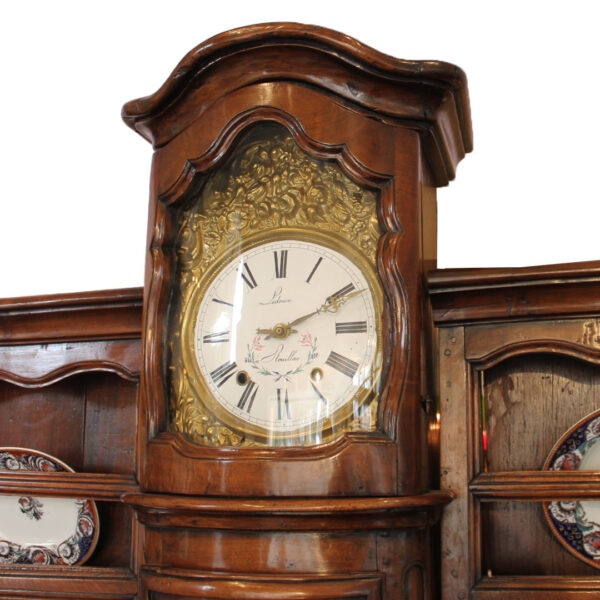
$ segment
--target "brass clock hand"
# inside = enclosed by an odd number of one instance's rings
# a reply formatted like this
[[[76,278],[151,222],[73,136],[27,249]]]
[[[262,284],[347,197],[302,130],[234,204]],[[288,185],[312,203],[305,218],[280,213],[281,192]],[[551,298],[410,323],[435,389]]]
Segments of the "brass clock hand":
[[[340,296],[329,296],[319,308],[286,324],[280,323],[269,329],[263,329],[259,328],[255,331],[260,334],[267,334],[267,338],[274,337],[285,339],[292,333],[298,332],[291,328],[315,315],[327,312],[331,313],[335,313],[350,299],[366,290],[362,289]]]
[[[266,335],[265,339],[269,339],[271,337],[284,338],[288,337],[289,334],[298,332],[294,329],[291,329],[288,325],[280,323],[269,329],[257,328],[255,333],[259,334]]]

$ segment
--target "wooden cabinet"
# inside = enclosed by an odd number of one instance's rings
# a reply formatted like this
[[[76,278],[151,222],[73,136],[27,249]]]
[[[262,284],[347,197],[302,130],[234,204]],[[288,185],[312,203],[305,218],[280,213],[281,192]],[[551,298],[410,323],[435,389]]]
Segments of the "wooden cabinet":
[[[156,94],[124,105],[123,120],[154,145],[145,288],[0,301],[0,446],[32,447],[65,461],[76,473],[0,472],[0,494],[91,498],[98,504],[101,532],[95,553],[83,567],[0,565],[0,598],[151,600],[302,600],[577,599],[600,595],[598,571],[562,548],[544,520],[544,502],[600,499],[600,474],[588,471],[549,471],[542,468],[557,438],[600,404],[600,263],[525,269],[436,271],[436,186],[446,185],[472,143],[466,78],[459,68],[443,63],[391,59],[337,32],[291,24],[272,24],[244,28],[215,37],[190,52]],[[299,361],[295,334],[306,359],[286,371],[267,368],[253,355],[277,338],[269,360]],[[322,260],[331,262],[310,305],[300,301]],[[364,307],[340,322],[331,316],[359,296]],[[311,399],[283,386],[301,372]],[[325,313],[310,335],[294,327]],[[284,279],[298,266],[305,270],[284,294]],[[247,298],[261,281],[267,293],[258,302]],[[316,385],[325,377],[338,382],[325,393]],[[355,280],[331,283],[340,273]],[[293,262],[294,252],[312,260]],[[330,341],[318,350],[316,336]],[[278,305],[295,304],[289,315]]]
[[[138,490],[136,436],[138,416],[138,386],[140,366],[141,289],[0,300],[0,446],[32,448],[54,456],[67,463],[77,473],[0,472],[0,492],[4,494],[88,498],[96,500],[100,522],[100,533],[95,551],[86,565],[73,567],[26,565],[0,565],[0,598],[99,598],[132,599],[137,595],[136,563],[138,529],[133,511],[120,501],[122,494]]]
[[[441,485],[457,497],[445,511],[442,527],[442,598],[512,599],[535,598],[587,598],[600,593],[600,574],[596,568],[575,557],[556,539],[544,516],[546,501],[600,499],[597,472],[543,470],[547,456],[564,433],[587,415],[600,408],[600,263],[508,270],[466,270],[433,272],[429,277],[430,295],[439,335],[441,442]]]

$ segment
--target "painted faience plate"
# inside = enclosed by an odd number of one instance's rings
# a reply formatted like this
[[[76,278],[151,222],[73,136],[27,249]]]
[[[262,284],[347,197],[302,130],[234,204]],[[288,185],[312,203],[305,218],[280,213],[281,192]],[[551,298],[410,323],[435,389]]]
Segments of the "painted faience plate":
[[[96,505],[92,500],[8,495],[0,495],[0,564],[80,565],[90,557],[96,546],[99,530],[99,520]],[[36,450],[20,448],[0,448],[0,471],[18,472],[75,472],[70,467],[58,459]]]
[[[564,500],[545,503],[545,517],[551,529],[566,549],[583,561],[600,569],[600,501],[586,501]],[[600,411],[595,411],[577,423],[558,440],[545,462],[543,469],[558,470],[577,470],[600,471]]]

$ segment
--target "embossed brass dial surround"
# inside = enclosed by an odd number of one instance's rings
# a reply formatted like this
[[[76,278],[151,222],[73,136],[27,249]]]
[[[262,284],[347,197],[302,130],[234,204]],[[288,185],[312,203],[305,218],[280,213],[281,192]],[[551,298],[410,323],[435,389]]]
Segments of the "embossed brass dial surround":
[[[208,177],[200,194],[186,211],[181,214],[177,247],[178,299],[171,323],[171,412],[173,426],[191,441],[206,445],[229,446],[251,446],[268,444],[266,431],[235,419],[216,402],[198,371],[190,340],[199,304],[208,286],[225,263],[242,251],[273,240],[294,239],[310,241],[340,252],[355,264],[366,277],[377,308],[377,321],[381,322],[383,294],[374,269],[377,238],[380,234],[377,222],[375,193],[361,188],[347,177],[335,163],[313,159],[300,149],[290,135],[281,135],[279,128],[276,133],[243,141],[229,161]],[[319,436],[315,438],[306,427],[293,433],[291,444],[321,443],[352,429],[371,429],[376,426],[377,390],[360,390],[355,402],[364,406],[362,419],[357,420],[348,406],[336,412],[332,420],[318,424]],[[381,333],[378,337],[378,361],[381,356]]]

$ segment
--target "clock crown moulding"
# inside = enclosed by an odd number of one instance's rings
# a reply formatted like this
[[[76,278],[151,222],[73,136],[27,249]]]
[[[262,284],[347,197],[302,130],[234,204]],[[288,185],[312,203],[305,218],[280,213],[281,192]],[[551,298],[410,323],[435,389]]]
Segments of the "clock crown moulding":
[[[157,148],[164,146],[181,133],[219,98],[246,86],[279,81],[291,81],[332,94],[340,102],[385,122],[401,123],[420,131],[424,150],[436,187],[447,185],[454,177],[456,166],[473,147],[470,109],[466,74],[458,67],[442,61],[423,61],[398,59],[380,52],[344,34],[322,27],[292,23],[266,23],[234,29],[215,36],[199,45],[187,54],[156,93],[126,103],[121,112],[125,123]],[[238,68],[232,68],[232,61],[237,62]],[[290,55],[281,59],[288,49]]]

